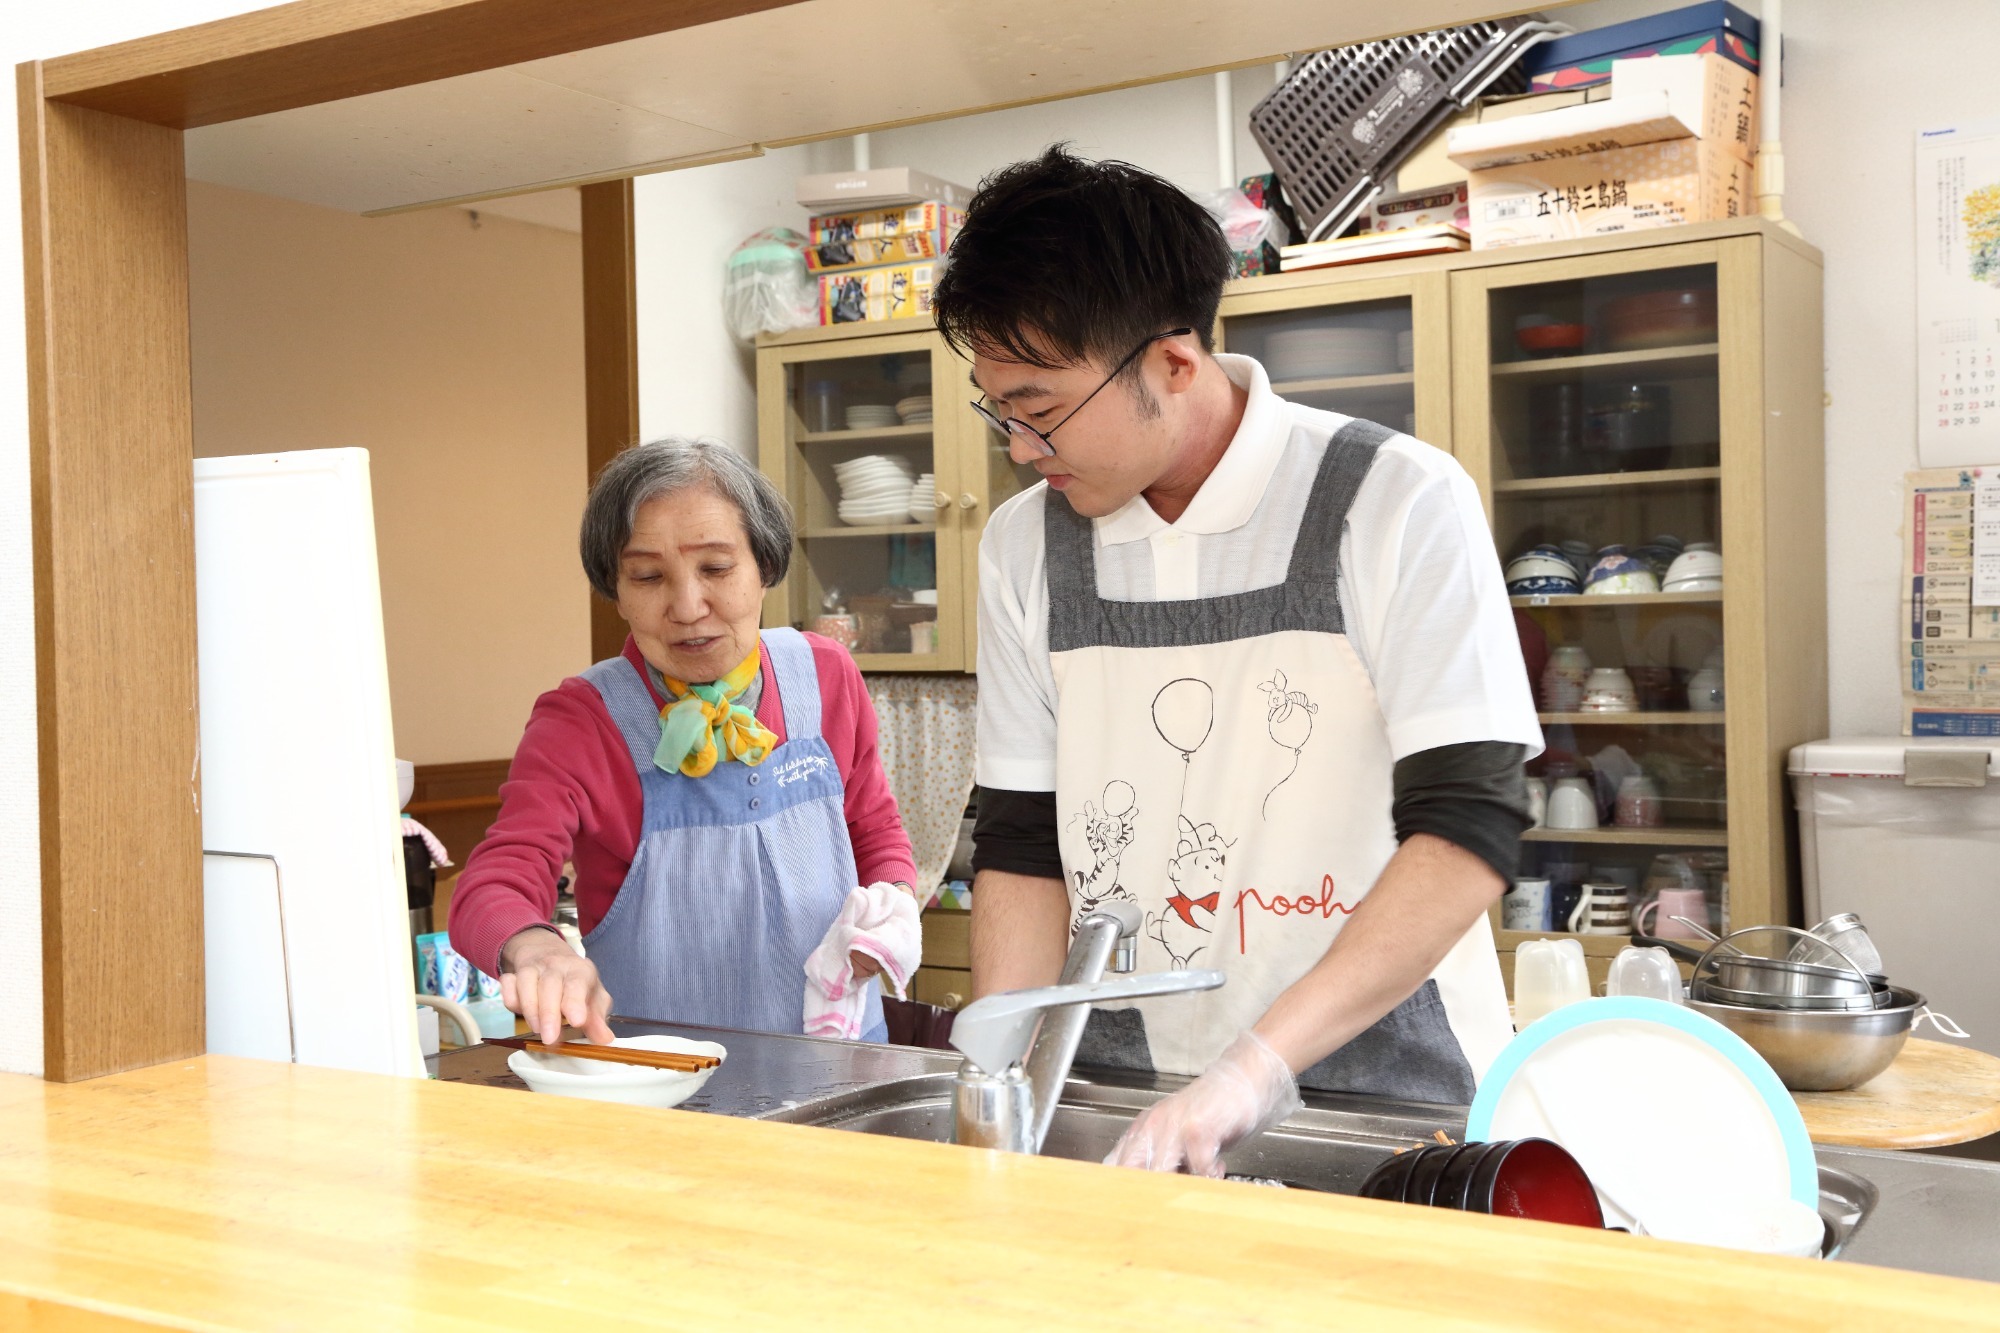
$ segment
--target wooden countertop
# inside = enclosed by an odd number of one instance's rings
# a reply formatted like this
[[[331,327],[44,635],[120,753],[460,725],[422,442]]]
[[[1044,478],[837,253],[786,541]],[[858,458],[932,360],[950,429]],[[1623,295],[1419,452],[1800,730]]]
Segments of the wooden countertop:
[[[170,1324],[177,1327],[700,1328],[947,1328],[1331,1326],[1683,1328],[1737,1323],[1752,1309],[1762,1327],[2000,1327],[2000,1292],[1987,1284],[1836,1263],[1752,1257],[1575,1229],[789,1126],[209,1056],[69,1086],[0,1077],[0,1324],[51,1329]]]
[[[1793,1093],[1814,1143],[1861,1148],[1906,1149],[1949,1146],[2000,1133],[2000,1058],[1962,1044],[1911,1038],[1888,1069],[1859,1088],[1841,1092]]]

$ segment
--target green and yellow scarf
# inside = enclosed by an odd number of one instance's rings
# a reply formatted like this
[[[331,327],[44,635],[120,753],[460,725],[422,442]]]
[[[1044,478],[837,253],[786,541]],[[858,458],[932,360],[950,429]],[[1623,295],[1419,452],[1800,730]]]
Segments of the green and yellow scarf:
[[[661,676],[674,701],[661,710],[662,735],[654,757],[658,768],[697,779],[706,775],[721,761],[734,760],[750,766],[760,765],[777,745],[777,737],[759,722],[752,711],[734,702],[756,677],[760,666],[760,651],[755,646],[743,662],[717,681],[705,684],[692,684]]]

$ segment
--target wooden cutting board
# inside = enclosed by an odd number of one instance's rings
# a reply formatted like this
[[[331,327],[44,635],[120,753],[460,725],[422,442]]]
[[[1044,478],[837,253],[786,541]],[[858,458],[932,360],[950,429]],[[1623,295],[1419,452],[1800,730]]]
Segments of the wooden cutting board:
[[[2000,1058],[1962,1044],[1912,1038],[1887,1070],[1859,1088],[1840,1092],[1794,1092],[1810,1137],[1816,1143],[1843,1147],[1907,1149],[1949,1146],[2000,1133]]]

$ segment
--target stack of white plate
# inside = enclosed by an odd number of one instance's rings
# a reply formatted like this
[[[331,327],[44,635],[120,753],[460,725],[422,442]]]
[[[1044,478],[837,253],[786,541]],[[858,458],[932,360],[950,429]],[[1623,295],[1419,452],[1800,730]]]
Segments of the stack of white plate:
[[[902,523],[908,520],[912,488],[916,480],[914,470],[904,458],[887,455],[871,455],[835,464],[834,471],[841,490],[838,515],[843,523],[857,526]]]
[[[845,426],[851,430],[878,429],[896,426],[898,419],[896,409],[892,406],[884,404],[857,404],[846,407],[844,414]]]
[[[908,514],[911,520],[918,523],[928,523],[934,520],[935,477],[934,473],[923,473],[911,486],[908,499]]]
[[[1271,380],[1277,382],[1394,372],[1397,365],[1396,335],[1394,330],[1359,327],[1312,327],[1273,332],[1267,340],[1265,366]]]
[[[929,394],[907,397],[897,402],[894,407],[895,412],[904,424],[925,424],[933,422],[933,400]]]

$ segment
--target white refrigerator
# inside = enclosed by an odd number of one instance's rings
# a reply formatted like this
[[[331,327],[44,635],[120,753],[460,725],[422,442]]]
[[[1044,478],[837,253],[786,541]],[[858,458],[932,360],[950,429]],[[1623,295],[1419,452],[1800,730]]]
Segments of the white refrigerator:
[[[195,460],[195,519],[208,1051],[395,1075],[420,1075],[397,783],[367,452],[353,448]]]

